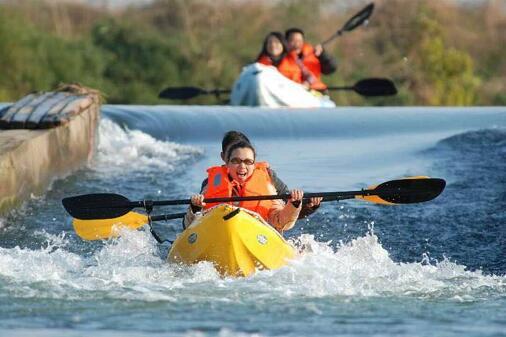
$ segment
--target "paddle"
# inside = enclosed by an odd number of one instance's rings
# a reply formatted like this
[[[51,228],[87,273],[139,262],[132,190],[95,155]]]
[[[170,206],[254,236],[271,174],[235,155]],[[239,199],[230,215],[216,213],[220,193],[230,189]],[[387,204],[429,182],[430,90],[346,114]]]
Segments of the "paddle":
[[[159,98],[174,99],[183,99],[183,100],[192,98],[197,96],[204,95],[214,95],[218,97],[222,94],[230,93],[232,91],[228,89],[212,89],[208,90],[196,87],[169,87],[159,92]]]
[[[351,90],[363,96],[367,96],[371,97],[376,96],[384,96],[395,95],[397,94],[397,90],[395,86],[391,80],[380,78],[372,78],[368,79],[364,79],[359,81],[352,86],[336,87],[328,87],[328,91],[341,90]]]
[[[346,22],[341,29],[340,29],[325,41],[321,43],[322,46],[326,45],[337,37],[342,35],[343,33],[348,32],[353,30],[364,23],[371,15],[374,9],[374,3],[371,3],[365,7]]]
[[[175,219],[184,217],[185,213],[180,213],[151,216],[131,211],[126,214],[119,217],[108,219],[99,219],[89,220],[73,219],[73,225],[76,232],[82,239],[89,240],[96,240],[105,239],[119,235],[118,229],[124,227],[131,229],[137,229],[151,222]],[[149,228],[157,241],[162,242],[153,230],[152,228]]]
[[[381,96],[394,95],[398,92],[391,80],[379,78],[371,78],[369,79],[364,79],[359,81],[352,86],[334,87],[329,87],[328,91],[349,90],[354,91],[363,96]],[[158,98],[177,99],[189,99],[201,95],[209,95],[213,94],[217,96],[221,93],[229,93],[232,91],[228,89],[216,89],[208,90],[196,87],[168,87],[161,91]]]
[[[386,205],[405,204],[428,201],[433,199],[441,193],[445,186],[445,181],[441,179],[430,178],[426,177],[414,177],[397,180],[389,181],[377,186],[370,187],[366,190],[359,191],[339,192],[308,193],[304,196],[308,198],[312,195],[324,196],[323,202],[338,200],[342,200],[355,198]],[[118,228],[125,227],[132,229],[137,229],[151,222],[180,218],[184,217],[185,213],[180,213],[150,216],[131,211],[129,211],[125,214],[111,219],[91,219],[87,220],[77,219],[73,220],[74,229],[79,236],[86,240],[94,240],[105,239],[119,235]],[[288,199],[287,195],[280,196],[261,196],[262,200],[277,198]],[[170,202],[178,203],[182,202],[187,204],[188,200],[174,200]],[[156,233],[150,228],[151,231],[160,243],[161,239],[157,238]],[[219,198],[223,199],[245,199],[243,198]],[[102,207],[99,212],[103,211]]]
[[[304,193],[304,199],[309,199],[313,197],[322,197],[326,200],[340,200],[358,197],[371,201],[389,204],[405,204],[421,202],[432,200],[440,194],[445,187],[445,183],[443,179],[423,177],[416,177],[404,179],[394,180],[383,183],[373,188],[356,191],[332,192]],[[109,193],[101,193],[97,194],[88,194],[65,198],[62,201],[64,207],[72,217],[83,220],[116,218],[125,215],[134,208],[141,207],[151,211],[154,206],[177,205],[190,204],[190,199],[168,200],[152,201],[154,200],[131,201],[122,195]],[[273,195],[238,197],[211,198],[203,200],[207,203],[220,203],[256,200],[290,199],[290,193],[281,195]],[[378,198],[368,198],[374,195]]]
[[[232,93],[230,89],[205,89],[197,87],[168,87],[164,89],[159,93],[158,97],[166,99],[180,99],[184,100],[196,97],[202,95],[214,95],[218,97],[222,94]],[[327,88],[330,90],[353,90],[362,95],[367,96],[395,95],[397,91],[390,80],[389,88],[385,87],[382,92],[383,87],[366,79],[358,82],[354,86],[348,87],[339,87]],[[344,33],[349,32],[361,25],[371,16],[374,9],[374,3],[371,3],[364,8],[352,17],[338,30],[330,37],[328,39],[321,43],[322,47]]]

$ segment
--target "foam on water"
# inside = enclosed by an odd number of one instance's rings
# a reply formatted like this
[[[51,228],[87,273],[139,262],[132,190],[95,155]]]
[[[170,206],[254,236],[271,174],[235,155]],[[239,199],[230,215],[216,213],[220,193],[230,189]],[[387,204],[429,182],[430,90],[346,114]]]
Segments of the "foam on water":
[[[32,298],[79,299],[102,298],[150,301],[176,301],[183,298],[187,301],[203,301],[234,302],[242,299],[257,300],[277,298],[293,299],[303,297],[369,297],[373,296],[431,298],[441,298],[459,301],[472,301],[506,294],[506,276],[483,275],[480,271],[467,271],[465,267],[449,261],[432,262],[426,257],[415,263],[398,263],[392,260],[373,232],[346,243],[342,243],[334,250],[329,243],[317,242],[312,235],[303,234],[293,241],[302,251],[301,256],[285,267],[274,271],[261,271],[249,278],[221,278],[210,262],[189,266],[169,265],[161,258],[156,243],[147,231],[134,231],[124,230],[121,237],[110,241],[88,257],[79,256],[66,250],[66,240],[64,235],[57,236],[46,234],[48,238],[46,245],[37,250],[24,249],[17,247],[10,249],[0,248],[0,275],[5,287],[17,297]]]
[[[506,278],[502,276],[485,276],[479,271],[466,271],[466,267],[447,260],[430,262],[426,256],[421,257],[421,261],[413,263],[398,263],[392,260],[387,250],[383,248],[375,234],[370,233],[345,244],[341,244],[335,252],[326,244],[316,242],[311,235],[303,235],[299,239],[311,248],[312,252],[304,255],[302,259],[294,261],[293,265],[297,265],[295,272],[298,284],[311,285],[304,287],[303,292],[315,296],[343,295],[348,296],[413,296],[421,298],[454,298],[477,299],[495,292],[504,293],[506,284]]]
[[[93,168],[101,172],[107,172],[113,174],[117,174],[120,172],[140,170],[147,171],[164,170],[165,172],[174,170],[176,164],[189,158],[202,155],[202,150],[196,147],[178,144],[173,142],[157,140],[150,135],[138,130],[123,129],[117,124],[108,119],[102,119],[99,126],[99,134],[98,153]]]
[[[69,293],[62,288],[68,287],[73,288],[75,277],[83,267],[83,259],[79,256],[64,250],[67,243],[65,239],[65,235],[62,234],[58,236],[48,235],[48,240],[46,244],[38,250],[16,247],[10,249],[0,248],[0,278],[4,281],[2,286],[17,297],[58,297],[65,296]]]

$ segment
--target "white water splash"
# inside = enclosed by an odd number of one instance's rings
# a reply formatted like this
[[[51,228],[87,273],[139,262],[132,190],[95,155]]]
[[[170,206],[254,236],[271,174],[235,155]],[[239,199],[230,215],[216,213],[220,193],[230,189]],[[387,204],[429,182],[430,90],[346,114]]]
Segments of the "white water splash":
[[[98,154],[96,158],[95,168],[103,172],[112,172],[117,173],[119,168],[124,171],[147,170],[157,170],[172,171],[177,163],[192,157],[198,156],[202,154],[202,150],[192,146],[187,146],[171,142],[158,140],[149,135],[138,130],[124,130],[117,124],[108,119],[102,119],[99,126],[99,133]]]
[[[74,283],[76,277],[84,267],[83,260],[80,256],[68,252],[60,248],[56,248],[51,244],[38,250],[22,249],[18,247],[10,249],[0,248],[0,283],[2,288],[15,297],[28,298],[54,298],[73,297],[72,292],[67,289],[75,288]]]
[[[432,264],[427,264],[425,260],[413,263],[399,263],[392,260],[387,252],[379,242],[377,236],[373,234],[368,234],[343,245],[342,243],[335,252],[326,244],[315,241],[312,235],[303,235],[298,238],[299,243],[306,247],[306,253],[299,259],[293,262],[286,268],[276,271],[276,279],[282,278],[285,282],[293,282],[296,286],[292,289],[293,295],[302,295],[318,297],[329,296],[407,296],[436,298],[440,297],[447,298],[458,297],[470,299],[479,298],[488,293],[506,293],[506,276],[491,276],[483,275],[481,271],[467,271],[466,267],[446,260]]]
[[[51,243],[38,250],[16,248],[8,249],[0,248],[0,277],[8,288],[19,297],[84,298],[107,298],[152,301],[204,301],[233,302],[248,298],[252,300],[279,298],[320,297],[359,297],[384,296],[391,297],[406,296],[420,298],[443,298],[458,301],[472,301],[493,296],[503,296],[506,292],[506,276],[483,275],[480,271],[467,271],[465,267],[446,260],[431,265],[424,261],[413,263],[399,263],[392,260],[373,233],[339,246],[335,251],[328,243],[316,242],[312,235],[302,235],[297,240],[297,244],[304,247],[304,253],[286,266],[276,271],[262,271],[249,278],[221,278],[211,263],[201,263],[191,266],[170,265],[159,256],[157,244],[147,231],[135,231],[125,230],[120,238],[108,242],[90,257],[83,257],[67,251],[64,237],[47,235]]]

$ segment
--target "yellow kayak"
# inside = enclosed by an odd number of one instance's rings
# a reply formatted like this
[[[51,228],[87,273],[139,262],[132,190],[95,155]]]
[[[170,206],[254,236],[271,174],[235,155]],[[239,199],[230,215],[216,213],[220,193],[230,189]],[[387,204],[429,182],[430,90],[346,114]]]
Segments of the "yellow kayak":
[[[222,204],[211,209],[202,216],[198,218],[184,231],[179,235],[173,244],[168,256],[168,261],[187,264],[193,264],[202,261],[212,262],[223,276],[247,276],[253,274],[256,270],[277,269],[287,264],[295,255],[295,250],[279,233],[256,214],[247,210],[227,204]]]

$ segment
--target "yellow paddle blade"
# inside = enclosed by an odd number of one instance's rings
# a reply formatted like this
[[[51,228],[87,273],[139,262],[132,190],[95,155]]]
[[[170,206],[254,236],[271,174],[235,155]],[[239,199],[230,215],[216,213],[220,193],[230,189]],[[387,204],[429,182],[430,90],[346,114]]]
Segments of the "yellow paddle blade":
[[[130,212],[120,217],[109,219],[103,219],[87,220],[73,219],[73,225],[77,235],[86,240],[95,240],[106,239],[118,236],[118,228],[125,227],[133,229],[137,229],[148,223],[148,218],[146,215],[134,212]]]
[[[396,205],[396,203],[394,203],[387,201],[376,195],[366,196],[355,195],[355,199],[360,199],[374,203],[378,204],[387,205]],[[428,179],[431,177],[425,176],[413,176],[411,177],[406,177],[401,179]],[[367,190],[374,190],[379,185],[368,186]]]
[[[359,195],[355,196],[356,199],[360,199],[374,203],[378,204],[387,205],[397,205],[394,203],[392,203],[382,199],[378,196],[374,195],[370,196],[357,196]]]

